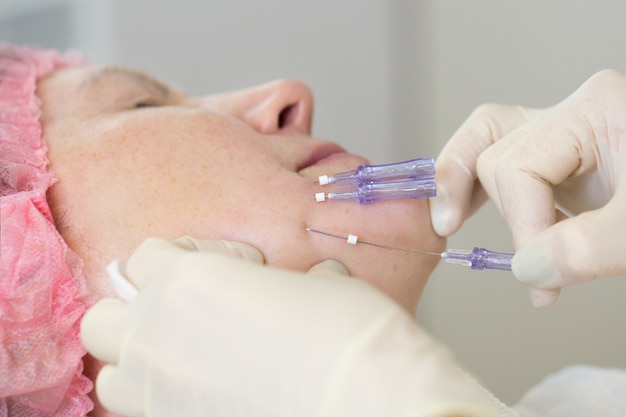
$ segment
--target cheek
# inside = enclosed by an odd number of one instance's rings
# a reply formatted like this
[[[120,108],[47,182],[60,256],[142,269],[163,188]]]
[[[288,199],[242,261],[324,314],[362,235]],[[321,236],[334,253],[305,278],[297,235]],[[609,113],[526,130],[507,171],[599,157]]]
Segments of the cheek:
[[[307,238],[307,233],[305,229],[306,207],[302,203],[303,196],[277,191],[286,189],[275,176],[264,181],[249,183],[238,188],[238,190],[248,190],[250,194],[242,195],[240,199],[234,200],[230,199],[229,210],[225,213],[221,237],[226,239],[246,242],[260,249],[264,255],[267,264],[290,269],[301,270],[306,270],[313,264],[314,250]],[[294,187],[294,183],[289,186]]]
[[[262,155],[262,148],[242,145],[241,136],[216,122],[207,123],[203,118],[203,123],[173,121],[110,124],[95,127],[88,133],[77,137],[69,132],[49,130],[51,168],[60,179],[53,197],[67,214],[72,227],[95,244],[115,241],[117,245],[132,246],[149,236],[179,237],[183,233],[209,238],[233,218],[240,218],[239,207],[254,206],[252,198],[254,188],[266,180],[253,163],[258,160],[267,163],[262,157],[251,159],[251,154]]]
[[[344,237],[350,234],[357,235],[359,240],[383,245],[434,252],[440,252],[444,249],[445,241],[434,233],[431,226],[427,200],[404,200],[361,206],[357,204],[341,203],[336,204],[328,203],[312,216],[310,226],[317,229]],[[415,306],[428,277],[440,259],[438,256],[417,254],[375,247],[363,243],[349,244],[347,240],[311,233],[307,238],[313,245],[318,255],[317,262],[330,258],[338,260],[348,267],[351,275],[371,283],[410,309]]]

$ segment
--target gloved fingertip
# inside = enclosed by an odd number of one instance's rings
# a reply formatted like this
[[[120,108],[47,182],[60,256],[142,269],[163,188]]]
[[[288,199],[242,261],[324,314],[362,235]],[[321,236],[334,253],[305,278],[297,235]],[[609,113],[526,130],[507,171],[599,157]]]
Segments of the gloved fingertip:
[[[190,236],[184,236],[173,240],[179,247],[180,247],[187,250],[195,251],[199,249],[198,244],[199,240],[195,239]]]
[[[329,259],[315,265],[307,272],[312,273],[328,273],[328,272],[342,275],[347,276],[349,275],[347,268],[341,263],[335,260]]]
[[[241,242],[237,242],[224,240],[221,241],[228,250],[234,255],[240,258],[257,263],[264,264],[264,256],[259,250],[252,246],[248,244]]]
[[[523,283],[533,287],[542,288],[548,287],[562,281],[560,272],[552,260],[547,250],[543,245],[530,243],[524,246],[516,253],[512,260],[512,271],[515,277]]]
[[[433,198],[429,200],[431,222],[434,232],[441,237],[447,237],[454,233],[459,227],[454,211],[450,209],[449,205],[441,199],[437,198]]]
[[[553,305],[557,300],[560,294],[560,289],[549,289],[529,288],[529,296],[532,306],[536,309],[541,309],[549,307]]]
[[[515,255],[512,260],[512,271],[515,277],[525,284],[530,286],[529,293],[530,300],[533,307],[539,309],[548,307],[554,304],[558,298],[561,290],[553,288],[560,282],[562,282],[561,273],[553,262],[547,249],[539,243],[535,243],[531,242],[520,249]]]
[[[143,404],[144,398],[140,388],[124,379],[119,377],[119,371],[117,367],[112,365],[106,365],[100,371],[96,380],[96,391],[98,399],[105,408],[114,413],[127,417],[144,417]]]
[[[80,324],[80,336],[83,343],[87,350],[95,357],[100,360],[108,362],[117,362],[118,356],[123,330],[123,326],[127,321],[123,316],[126,309],[126,305],[122,300],[113,298],[104,298],[89,309],[83,317]]]
[[[175,240],[176,244],[180,246],[181,248],[193,251],[208,252],[216,252],[223,253],[257,263],[264,263],[264,255],[257,249],[247,243],[224,240],[196,239],[189,236],[185,236]]]

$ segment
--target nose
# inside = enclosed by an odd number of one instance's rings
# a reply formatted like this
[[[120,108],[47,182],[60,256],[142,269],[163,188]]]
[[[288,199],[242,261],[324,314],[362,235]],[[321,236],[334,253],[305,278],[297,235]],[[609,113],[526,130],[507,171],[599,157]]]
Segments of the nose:
[[[293,80],[278,80],[252,88],[214,96],[212,101],[219,103],[220,107],[244,121],[260,133],[271,134],[296,131],[302,133],[310,134],[313,109],[313,96],[309,87],[304,83]]]

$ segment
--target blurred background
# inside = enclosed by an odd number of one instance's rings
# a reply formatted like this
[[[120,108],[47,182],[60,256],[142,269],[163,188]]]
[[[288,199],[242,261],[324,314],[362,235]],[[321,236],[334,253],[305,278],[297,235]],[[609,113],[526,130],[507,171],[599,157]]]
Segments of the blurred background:
[[[369,156],[374,163],[388,163],[415,157],[436,156],[445,142],[476,106],[488,101],[542,107],[559,102],[596,71],[608,67],[626,71],[626,2],[615,0],[528,0],[523,2],[431,0],[315,0],[213,1],[175,0],[0,0],[0,40],[82,51],[92,62],[121,64],[140,68],[190,93],[203,94],[250,86],[279,78],[296,78],[308,83],[316,94],[315,135],[337,141],[352,151]],[[461,361],[503,401],[510,403],[547,374],[573,363],[626,367],[626,337],[623,330],[626,319],[626,279],[612,278],[563,290],[559,303],[550,309],[537,311],[529,304],[525,288],[508,273],[467,271],[457,266],[441,264],[431,278],[417,314],[420,322],[453,349]],[[512,251],[509,233],[494,208],[488,205],[465,224],[462,231],[449,240],[449,247],[483,246],[495,250]]]

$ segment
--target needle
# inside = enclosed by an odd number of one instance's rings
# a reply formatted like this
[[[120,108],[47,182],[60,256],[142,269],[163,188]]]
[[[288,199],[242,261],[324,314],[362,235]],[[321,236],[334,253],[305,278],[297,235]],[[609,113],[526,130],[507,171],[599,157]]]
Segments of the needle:
[[[306,226],[306,230],[312,232],[348,241],[348,243],[354,244],[359,243],[389,250],[399,250],[407,252],[416,253],[422,254],[433,255],[441,257],[443,253],[425,251],[410,249],[401,248],[385,245],[369,242],[364,241],[359,239],[354,235],[350,235],[346,237],[318,230]]]

